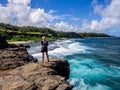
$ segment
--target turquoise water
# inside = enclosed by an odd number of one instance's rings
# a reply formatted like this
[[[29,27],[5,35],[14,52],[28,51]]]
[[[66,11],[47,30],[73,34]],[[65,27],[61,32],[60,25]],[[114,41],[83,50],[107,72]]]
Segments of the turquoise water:
[[[69,61],[70,65],[70,77],[68,81],[72,84],[74,85],[74,86],[73,90],[120,90],[120,38],[88,38],[86,39],[73,39],[69,40],[57,41],[50,43],[49,48],[50,51],[49,52],[50,58],[56,58],[54,57],[63,58]],[[40,50],[40,46],[39,43],[37,44],[32,44],[32,46],[28,51],[35,57],[39,59],[41,58]],[[54,47],[58,47],[52,50],[50,49]]]

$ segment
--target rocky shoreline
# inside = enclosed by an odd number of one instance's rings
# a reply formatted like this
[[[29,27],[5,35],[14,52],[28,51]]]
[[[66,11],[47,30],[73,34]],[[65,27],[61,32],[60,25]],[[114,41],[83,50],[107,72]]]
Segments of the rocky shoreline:
[[[12,70],[10,70],[0,71],[0,90],[71,90],[73,86],[69,84],[66,80],[69,76],[69,65],[67,61],[66,60],[56,59],[52,59],[51,62],[47,63],[47,62],[43,64],[44,63],[39,62],[35,63],[29,63],[20,67],[16,68]]]
[[[25,46],[17,46],[13,45],[15,46],[11,45],[11,47],[3,49],[0,49],[0,70],[14,69],[15,68],[21,66],[30,62],[37,61],[37,60],[30,55],[29,55]]]
[[[67,60],[57,59],[51,59],[50,62],[45,62],[44,64],[36,59],[31,56],[27,51],[26,46],[22,45],[8,44],[6,41],[5,37],[1,36],[0,37],[0,90],[72,90],[72,88],[73,86],[69,84],[70,83],[65,80],[69,78],[70,68],[69,64]]]

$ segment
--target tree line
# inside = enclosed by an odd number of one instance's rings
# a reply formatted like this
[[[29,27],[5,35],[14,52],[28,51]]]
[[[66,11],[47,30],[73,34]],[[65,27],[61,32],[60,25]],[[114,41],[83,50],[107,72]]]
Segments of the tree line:
[[[102,33],[94,33],[92,32],[88,33],[84,32],[86,33],[74,32],[66,32],[53,30],[49,28],[40,28],[32,26],[20,26],[22,27],[9,24],[1,23],[0,23],[0,34],[2,34],[6,36],[8,40],[12,40],[15,41],[20,40],[18,41],[25,40],[40,40],[40,37],[44,35],[48,37],[47,38],[51,40],[63,38],[79,38],[94,37],[110,37],[109,35]]]

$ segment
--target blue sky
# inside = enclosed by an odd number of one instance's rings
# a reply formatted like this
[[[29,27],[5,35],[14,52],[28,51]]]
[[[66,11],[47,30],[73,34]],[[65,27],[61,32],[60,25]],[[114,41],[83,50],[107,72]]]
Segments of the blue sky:
[[[64,21],[66,21],[70,23],[77,24],[81,23],[79,22],[75,22],[80,20],[76,20],[71,22],[70,17],[78,19],[86,19],[90,20],[88,19],[94,19],[92,18],[98,19],[100,18],[98,14],[96,17],[93,13],[93,8],[91,2],[92,4],[92,0],[75,0],[77,1],[73,0],[32,0],[31,5],[31,7],[36,8],[44,8],[46,12],[47,12],[52,9],[53,10],[54,10],[57,12],[53,14],[60,15],[71,15],[68,17],[64,18]],[[103,3],[105,2],[103,1],[102,1]]]
[[[55,30],[82,32],[90,32],[105,33],[117,36],[120,36],[120,12],[119,14],[120,8],[120,0],[0,0],[0,13],[2,13],[0,16],[0,21],[6,23],[8,23],[21,26],[28,25],[40,27],[46,27],[51,28]]]

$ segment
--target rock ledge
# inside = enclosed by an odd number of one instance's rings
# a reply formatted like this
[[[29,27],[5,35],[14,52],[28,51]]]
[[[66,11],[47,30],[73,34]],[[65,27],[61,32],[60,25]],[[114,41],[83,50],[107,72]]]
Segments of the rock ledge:
[[[68,68],[70,68],[68,62],[68,61],[60,59],[51,59],[51,61],[49,62],[45,62],[44,64],[40,62],[35,63],[33,62],[27,64],[12,70],[8,70],[0,71],[0,90],[72,90],[72,88],[73,86],[69,84],[66,80],[69,76],[70,69]]]

